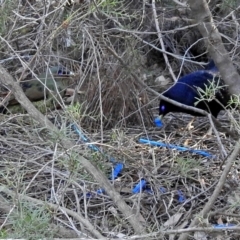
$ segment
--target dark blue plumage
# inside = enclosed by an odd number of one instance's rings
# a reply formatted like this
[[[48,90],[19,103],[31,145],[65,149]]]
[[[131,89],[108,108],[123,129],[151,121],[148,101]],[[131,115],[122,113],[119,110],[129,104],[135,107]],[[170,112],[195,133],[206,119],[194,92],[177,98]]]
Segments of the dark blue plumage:
[[[205,70],[212,71],[210,72],[215,72],[215,73],[219,71],[213,60],[209,60],[211,61],[205,66]]]
[[[165,91],[162,95],[183,104],[201,109],[206,111],[210,113],[216,118],[220,111],[224,109],[230,99],[230,96],[225,86],[215,92],[215,99],[208,101],[200,101],[196,106],[195,104],[201,97],[197,89],[201,89],[205,91],[206,87],[209,87],[212,82],[214,81],[216,85],[224,86],[224,82],[218,77],[214,76],[214,73],[219,72],[213,61],[210,61],[205,70],[199,70],[184,76],[177,81],[174,85]],[[174,105],[163,100],[160,100],[159,111],[159,115],[162,117],[170,112],[181,112],[190,114],[194,116],[202,116],[201,114],[188,110],[182,108]]]

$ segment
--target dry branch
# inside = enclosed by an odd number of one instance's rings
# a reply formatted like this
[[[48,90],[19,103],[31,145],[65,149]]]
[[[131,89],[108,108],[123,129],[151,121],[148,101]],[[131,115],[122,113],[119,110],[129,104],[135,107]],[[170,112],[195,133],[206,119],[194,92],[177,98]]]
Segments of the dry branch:
[[[216,65],[219,69],[222,77],[228,86],[231,94],[240,95],[240,77],[233,65],[229,56],[228,52],[225,48],[218,30],[214,23],[212,15],[209,8],[206,0],[195,1],[193,0],[188,0],[191,10],[192,15],[195,19],[198,24],[198,28],[202,35],[205,40],[206,46],[208,46],[208,50]]]
[[[205,220],[202,219],[206,219],[213,205],[220,193],[225,183],[230,170],[240,151],[240,140],[238,140],[235,145],[234,149],[230,156],[227,158],[225,167],[219,180],[212,195],[207,202],[202,210],[194,219],[191,223],[189,227],[193,227]],[[179,238],[178,240],[184,240],[187,238],[187,234],[182,234]]]
[[[119,193],[116,192],[114,188],[109,182],[107,178],[87,159],[81,156],[81,153],[79,153],[79,161],[86,169],[100,184],[105,189],[108,194],[113,200],[116,205],[119,209],[124,215],[127,220],[132,226],[137,234],[141,234],[145,232],[144,228],[139,221],[137,215],[133,214],[130,208],[122,199]],[[16,99],[29,114],[32,117],[37,121],[45,128],[46,128],[51,132],[58,132],[57,128],[42,114],[38,111],[26,97],[22,90],[17,82],[15,82],[11,75],[0,65],[0,72],[1,78],[0,80],[1,84],[7,84],[8,88],[12,90]],[[71,141],[64,139],[66,140],[62,140],[62,144],[66,149],[68,151],[74,149],[77,153],[77,148]]]

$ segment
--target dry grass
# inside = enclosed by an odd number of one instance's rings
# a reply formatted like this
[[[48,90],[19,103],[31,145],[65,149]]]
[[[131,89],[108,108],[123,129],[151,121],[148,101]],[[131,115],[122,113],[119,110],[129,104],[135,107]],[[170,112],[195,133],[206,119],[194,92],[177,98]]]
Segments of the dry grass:
[[[58,122],[61,118],[62,133],[57,136],[48,133],[39,127],[37,123],[31,122],[25,117],[16,116],[11,119],[8,117],[2,118],[0,143],[1,155],[1,176],[2,195],[8,207],[1,207],[3,220],[11,206],[11,201],[14,205],[15,214],[23,209],[22,205],[30,207],[29,215],[36,214],[37,206],[33,207],[38,200],[38,206],[42,205],[41,216],[44,212],[44,221],[51,222],[53,227],[56,231],[51,232],[55,237],[59,236],[57,232],[58,226],[61,222],[62,228],[70,228],[72,232],[67,232],[67,236],[62,235],[61,237],[74,236],[78,234],[83,237],[91,234],[84,224],[80,223],[74,214],[76,212],[81,216],[87,216],[92,225],[109,238],[112,233],[128,235],[133,234],[132,229],[117,210],[110,198],[105,194],[96,194],[97,189],[103,189],[79,164],[78,157],[69,151],[64,153],[58,139],[69,138],[74,141],[82,150],[83,154],[109,177],[113,166],[107,156],[113,157],[117,161],[124,163],[124,168],[120,175],[114,182],[115,188],[134,211],[139,212],[139,220],[150,227],[152,233],[173,227],[174,229],[186,227],[191,219],[199,213],[210,197],[222,172],[221,167],[224,163],[219,152],[216,139],[213,135],[203,139],[202,135],[206,132],[206,126],[203,130],[197,129],[190,132],[184,130],[188,117],[181,120],[167,118],[167,124],[165,130],[159,130],[155,128],[146,128],[144,132],[139,128],[114,129],[110,131],[104,131],[104,142],[101,144],[101,137],[98,133],[90,136],[94,143],[104,151],[105,155],[90,150],[82,141],[78,142],[78,137],[65,122],[65,118],[58,116]],[[238,193],[239,189],[238,163],[236,161],[221,193],[217,199],[208,218],[209,224],[227,223],[238,224],[239,219],[237,216],[239,209]],[[154,148],[138,143],[139,137],[146,138],[147,136],[151,139],[182,146],[188,141],[189,147],[205,150],[217,157],[213,159],[204,157],[185,152],[163,148]],[[147,181],[148,191],[143,189],[142,193],[132,194],[133,187],[143,178]],[[221,138],[224,147],[230,150],[233,143],[223,136]],[[40,236],[48,236],[47,226],[44,235],[40,235],[36,228],[34,233]],[[11,236],[12,232],[6,225],[4,230]],[[181,202],[178,198],[183,194],[185,201]],[[11,213],[9,217],[10,224],[14,219]],[[181,218],[174,221],[173,216]],[[29,225],[25,219],[24,226]],[[11,228],[16,231],[14,223]],[[69,212],[60,209],[67,208]],[[51,207],[45,204],[54,204]],[[199,122],[194,124],[199,126]]]
[[[214,135],[201,138],[206,132],[209,125],[207,119],[199,118],[191,132],[185,129],[190,117],[183,115],[180,119],[170,115],[165,118],[165,127],[162,129],[152,128],[153,115],[157,113],[157,97],[153,96],[137,82],[134,76],[155,89],[162,87],[156,86],[155,78],[160,76],[169,77],[169,73],[165,66],[161,52],[151,46],[159,47],[151,12],[151,6],[138,1],[78,1],[71,7],[64,7],[64,1],[16,1],[7,0],[3,2],[0,17],[0,30],[1,42],[0,63],[18,80],[29,78],[33,72],[37,74],[45,70],[48,65],[64,65],[77,73],[75,89],[80,93],[77,99],[80,104],[51,112],[46,115],[60,129],[58,133],[48,131],[36,122],[28,114],[0,115],[0,142],[1,176],[0,184],[1,200],[0,237],[19,237],[31,239],[59,237],[63,238],[96,237],[98,233],[109,238],[115,235],[137,238],[132,227],[107,194],[95,194],[102,186],[80,165],[79,156],[71,149],[65,149],[60,140],[70,139],[85,157],[109,177],[114,166],[109,160],[109,155],[125,165],[119,177],[112,183],[117,191],[137,216],[149,235],[146,239],[174,239],[169,231],[184,230],[201,211],[212,194],[225,166],[225,162],[219,149],[219,142]],[[200,33],[195,29],[186,27],[192,23],[191,19],[182,19],[182,13],[187,14],[184,9],[177,9],[170,3],[167,14],[162,0],[157,9],[166,50],[181,55],[193,44],[187,56],[191,57],[199,55],[205,51],[203,42],[197,42]],[[208,218],[201,222],[201,227],[224,223],[239,224],[239,167],[237,158],[222,190],[210,212]],[[138,143],[141,137],[172,144],[205,150],[216,156],[212,159],[186,152],[162,148],[151,147]],[[84,132],[105,154],[91,151],[88,147],[70,127],[72,123],[77,124]],[[228,154],[233,150],[234,141],[220,133],[221,142]],[[141,179],[147,180],[147,188],[138,194],[133,194],[132,190]],[[179,73],[181,61],[169,57],[173,71]],[[194,70],[196,66],[190,63],[185,63],[180,75]],[[225,231],[226,237],[239,238],[238,231]],[[219,119],[226,127],[231,126],[225,115]],[[216,239],[219,235],[206,230],[210,239]],[[235,56],[238,60],[238,44],[231,43],[234,47]],[[184,196],[185,201],[179,201],[180,193]],[[176,14],[172,19],[173,9]],[[224,22],[219,27],[225,28]],[[142,42],[136,36],[147,42]]]

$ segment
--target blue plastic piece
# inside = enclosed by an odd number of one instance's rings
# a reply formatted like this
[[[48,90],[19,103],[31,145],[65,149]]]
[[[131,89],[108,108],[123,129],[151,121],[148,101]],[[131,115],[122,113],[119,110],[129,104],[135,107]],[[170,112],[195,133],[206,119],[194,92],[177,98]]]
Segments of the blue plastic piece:
[[[116,179],[123,169],[124,168],[124,164],[122,163],[117,163],[114,167],[113,171],[110,177],[111,181],[112,180]]]
[[[92,197],[94,195],[90,192],[89,192],[87,193],[86,194],[86,198],[88,199]]]
[[[162,123],[160,118],[158,117],[157,116],[154,120],[155,125],[158,127],[162,127],[163,125],[163,123]]]
[[[99,189],[95,192],[98,194],[104,194],[105,192],[105,190],[103,189]]]
[[[95,192],[90,192],[86,193],[86,198],[89,198],[87,199],[95,197],[96,195],[100,195],[105,193],[105,190],[103,189],[99,189]]]
[[[73,125],[71,126],[76,133],[78,134],[82,141],[86,142],[84,143],[89,143],[90,141],[82,132],[75,124],[71,124]],[[92,144],[88,144],[88,147],[93,150],[101,153],[101,150],[96,146]]]
[[[99,148],[93,144],[88,144],[87,146],[92,150],[98,152],[102,154],[109,159],[109,161],[115,164],[113,172],[110,177],[111,181],[112,180],[116,179],[123,169],[124,168],[124,164],[119,162],[116,162],[115,158],[112,157],[104,154],[104,152]],[[86,143],[89,143],[90,141],[76,125],[77,124],[72,124],[71,126],[73,130],[77,133],[82,141]],[[87,193],[87,197],[89,198],[93,196],[91,193]],[[96,192],[97,194],[101,193],[105,192],[104,190],[101,192],[101,189]]]
[[[88,147],[93,150],[97,152],[101,153],[106,157],[110,160],[109,161],[117,165],[115,167],[116,170],[114,170],[115,174],[114,172],[115,179],[119,173],[120,173],[123,168],[124,165],[121,163],[116,162],[115,158],[114,158],[110,156],[105,155],[100,148],[99,148],[93,144],[88,144]],[[91,141],[83,134],[83,132],[74,124],[71,125],[71,126],[73,130],[77,133],[83,142],[88,143]]]
[[[235,227],[237,225],[233,224],[216,224],[212,226],[215,228],[222,229],[231,227]]]
[[[163,187],[161,187],[160,186],[159,191],[163,194],[167,192],[167,189]]]
[[[135,194],[143,191],[144,187],[145,187],[147,182],[146,181],[145,179],[141,179],[139,183],[136,185],[132,191],[133,194]]]
[[[188,151],[192,153],[193,153],[207,157],[209,157],[214,158],[215,156],[205,151],[201,150],[197,150],[185,147],[177,146],[178,145],[168,144],[164,143],[155,141],[151,141],[147,139],[142,139],[142,137],[139,141],[140,143],[144,143],[149,144],[152,146],[164,147],[172,149],[175,149],[181,151]]]
[[[179,203],[182,203],[186,201],[186,198],[184,194],[183,194],[181,190],[178,190],[178,199]]]

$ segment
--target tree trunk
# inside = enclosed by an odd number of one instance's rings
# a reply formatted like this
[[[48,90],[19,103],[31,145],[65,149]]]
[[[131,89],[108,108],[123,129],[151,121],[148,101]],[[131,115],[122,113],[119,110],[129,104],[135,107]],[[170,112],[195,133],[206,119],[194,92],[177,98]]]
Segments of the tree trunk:
[[[222,77],[225,82],[229,87],[229,91],[231,94],[240,95],[240,77],[233,65],[230,58],[228,53],[224,46],[220,35],[218,30],[213,21],[212,15],[207,4],[206,0],[197,0],[199,1],[191,0],[187,0],[192,12],[192,15],[198,24],[199,30],[203,37],[209,52],[220,72]]]

